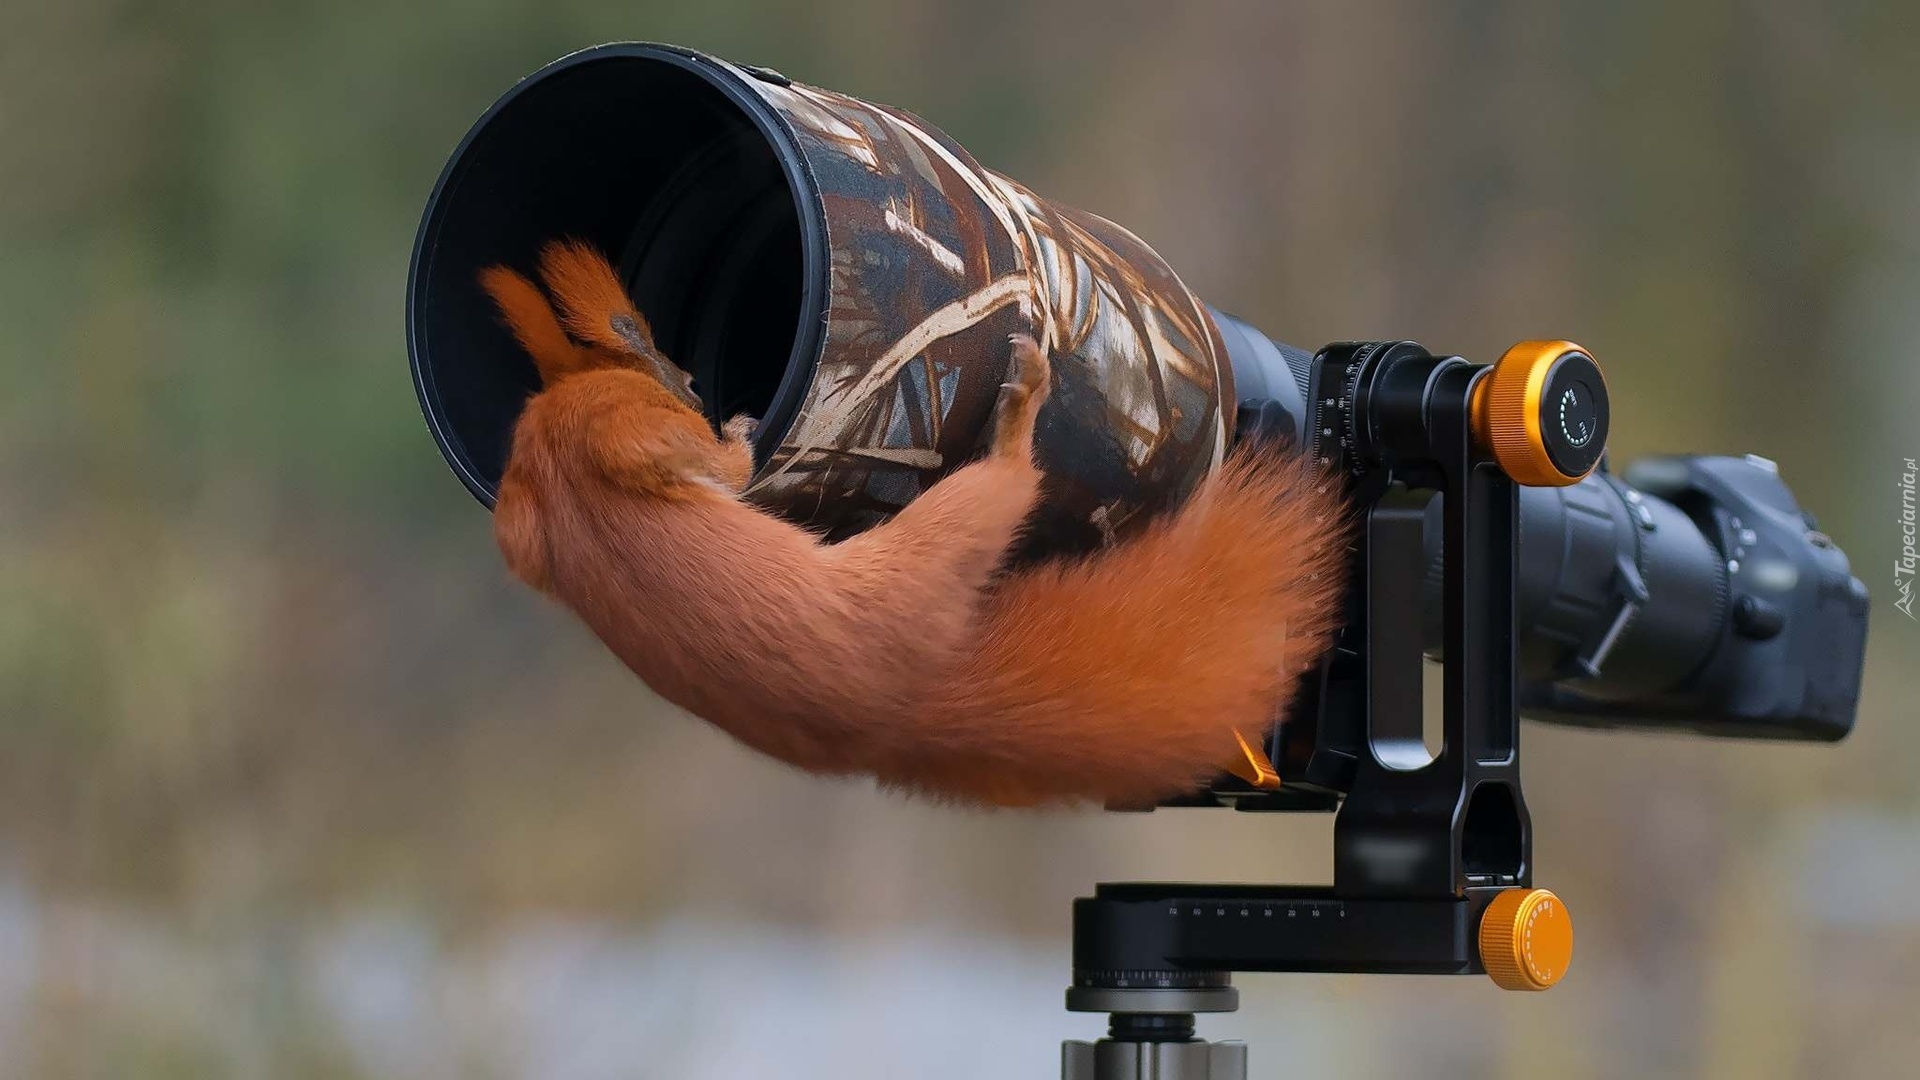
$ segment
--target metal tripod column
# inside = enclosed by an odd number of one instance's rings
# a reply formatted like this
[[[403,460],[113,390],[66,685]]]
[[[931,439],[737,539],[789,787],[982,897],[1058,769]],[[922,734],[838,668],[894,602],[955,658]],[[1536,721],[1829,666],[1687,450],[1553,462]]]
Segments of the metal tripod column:
[[[1238,1003],[1237,991],[1228,984],[1190,989],[1153,988],[1131,989],[1076,987],[1067,992],[1067,1009],[1079,1012],[1109,1012],[1110,1034],[1097,1042],[1067,1041],[1062,1046],[1062,1080],[1247,1080],[1247,1046],[1238,1042],[1207,1042],[1194,1036],[1195,1013],[1235,1011]]]

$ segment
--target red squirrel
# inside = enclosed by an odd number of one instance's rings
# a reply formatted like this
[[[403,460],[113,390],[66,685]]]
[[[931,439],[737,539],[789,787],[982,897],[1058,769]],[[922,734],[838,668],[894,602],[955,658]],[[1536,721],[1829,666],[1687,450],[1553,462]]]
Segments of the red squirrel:
[[[748,417],[733,417],[715,435],[686,374],[662,355],[605,258],[583,243],[553,242],[540,256],[541,287],[509,268],[489,267],[481,281],[543,380],[518,421],[495,509],[495,537],[513,575],[570,608],[655,692],[766,754],[819,774],[871,774],[881,785],[963,802],[1018,806],[1086,800],[1138,807],[1199,788],[1235,754],[1237,732],[1266,732],[1337,626],[1345,531],[1335,483],[1300,457],[1271,447],[1235,450],[1179,509],[1095,554],[1009,569],[1002,563],[1039,496],[1042,476],[1031,455],[1035,419],[1050,390],[1050,362],[1031,336],[1015,335],[985,454],[940,480],[885,523],[833,544],[739,496],[753,471]]]

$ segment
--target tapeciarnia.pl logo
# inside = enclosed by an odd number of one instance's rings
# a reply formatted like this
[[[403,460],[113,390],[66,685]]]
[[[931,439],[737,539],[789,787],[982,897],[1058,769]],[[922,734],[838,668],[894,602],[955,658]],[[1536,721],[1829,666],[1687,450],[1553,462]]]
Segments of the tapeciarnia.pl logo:
[[[1917,560],[1920,556],[1916,552],[1916,475],[1920,470],[1914,458],[1906,458],[1900,482],[1901,498],[1900,526],[1902,537],[1901,553],[1895,564],[1895,585],[1898,597],[1894,605],[1909,617],[1920,621],[1914,610],[1914,589]]]

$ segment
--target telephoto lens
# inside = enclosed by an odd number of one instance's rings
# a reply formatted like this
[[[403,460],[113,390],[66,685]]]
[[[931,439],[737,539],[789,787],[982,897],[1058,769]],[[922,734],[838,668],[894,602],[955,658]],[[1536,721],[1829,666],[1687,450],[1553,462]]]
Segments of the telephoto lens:
[[[1347,355],[1355,381],[1406,342],[1296,350],[1199,301],[1151,248],[1119,225],[1044,198],[982,165],[938,129],[907,113],[674,46],[618,42],[564,57],[512,87],[473,127],[449,160],[422,219],[409,281],[408,335],[416,387],[431,430],[452,468],[481,503],[493,507],[515,424],[540,381],[477,282],[486,266],[527,264],[544,243],[566,236],[609,253],[627,292],[716,422],[738,413],[757,417],[746,500],[837,540],[874,527],[979,453],[1007,367],[1007,335],[1031,332],[1051,357],[1054,384],[1033,441],[1049,483],[1022,542],[1025,557],[1104,548],[1179,505],[1218,467],[1236,436],[1286,437],[1325,462],[1322,441],[1389,442],[1422,424],[1355,429],[1346,387],[1316,387],[1326,357]],[[1566,350],[1533,381],[1489,372],[1474,409],[1516,421],[1487,426],[1488,451],[1519,488],[1517,638],[1526,715],[1562,723],[1686,728],[1739,737],[1837,739],[1850,730],[1864,655],[1867,597],[1843,553],[1809,523],[1771,465],[1760,458],[1660,458],[1619,477],[1589,471],[1605,446],[1600,374],[1585,354]],[[1428,507],[1428,655],[1438,656],[1440,497]],[[1382,385],[1383,400],[1418,401],[1423,388]]]

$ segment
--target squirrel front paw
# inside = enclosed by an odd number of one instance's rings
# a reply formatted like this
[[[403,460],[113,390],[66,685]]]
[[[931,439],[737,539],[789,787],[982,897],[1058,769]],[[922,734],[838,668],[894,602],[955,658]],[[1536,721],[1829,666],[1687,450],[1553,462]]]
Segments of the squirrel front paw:
[[[1050,389],[1050,361],[1034,337],[1025,333],[1009,334],[1008,341],[1012,352],[1011,379],[1003,387],[1023,390],[1043,402]]]
[[[757,433],[759,420],[746,414],[738,414],[723,423],[721,430],[723,438],[730,442],[742,442],[751,441]]]
[[[727,489],[736,492],[742,491],[750,480],[754,470],[753,439],[760,421],[750,416],[740,413],[725,421],[721,427],[721,443],[722,451],[718,478]]]
[[[1007,338],[1012,352],[1009,380],[1002,384],[996,407],[992,451],[995,455],[1024,457],[1030,454],[1035,421],[1051,390],[1051,363],[1032,335],[1016,332]]]

